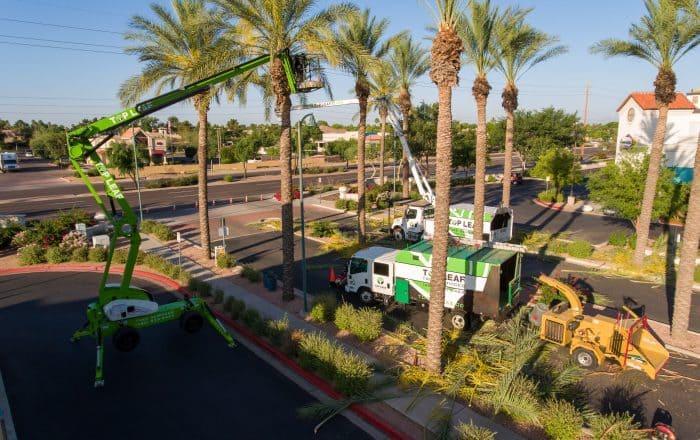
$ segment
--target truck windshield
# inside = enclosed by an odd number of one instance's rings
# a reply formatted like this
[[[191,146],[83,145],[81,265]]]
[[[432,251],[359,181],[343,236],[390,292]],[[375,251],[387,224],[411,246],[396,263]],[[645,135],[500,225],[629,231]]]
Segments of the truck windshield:
[[[405,217],[408,219],[415,219],[417,216],[417,210],[413,208],[408,208],[405,213]]]
[[[367,265],[367,260],[359,258],[352,258],[350,264],[350,274],[362,273],[367,272],[368,264]]]
[[[16,165],[17,163],[15,159],[4,159],[3,158],[2,163],[9,165]]]

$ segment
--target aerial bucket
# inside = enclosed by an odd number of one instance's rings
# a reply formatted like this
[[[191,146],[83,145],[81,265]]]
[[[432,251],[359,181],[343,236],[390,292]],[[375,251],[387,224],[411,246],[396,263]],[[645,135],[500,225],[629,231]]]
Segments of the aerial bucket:
[[[294,73],[297,91],[300,93],[308,93],[323,88],[325,84],[323,78],[320,64],[320,60],[318,56],[310,55],[294,55],[292,58],[292,68]]]

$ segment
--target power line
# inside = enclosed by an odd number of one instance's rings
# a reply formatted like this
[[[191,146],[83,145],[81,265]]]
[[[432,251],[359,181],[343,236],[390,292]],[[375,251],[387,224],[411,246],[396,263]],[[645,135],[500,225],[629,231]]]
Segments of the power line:
[[[124,34],[121,32],[111,31],[102,29],[88,28],[82,27],[41,22],[8,18],[0,17],[0,21],[3,21],[19,23],[36,25],[69,29],[95,32],[113,34],[120,35]]]
[[[96,50],[90,49],[85,49],[65,47],[47,45],[43,45],[26,43],[14,42],[0,41],[0,44],[13,45],[23,46],[28,47],[45,48],[54,49],[74,51],[86,52],[97,53],[110,54],[127,55],[123,52],[109,51]]]
[[[58,40],[46,39],[30,37],[22,36],[6,35],[0,34],[0,37],[6,38],[21,39],[47,42],[63,44],[69,44],[90,46],[121,49],[123,48],[121,46],[100,44],[79,42],[63,40]]]

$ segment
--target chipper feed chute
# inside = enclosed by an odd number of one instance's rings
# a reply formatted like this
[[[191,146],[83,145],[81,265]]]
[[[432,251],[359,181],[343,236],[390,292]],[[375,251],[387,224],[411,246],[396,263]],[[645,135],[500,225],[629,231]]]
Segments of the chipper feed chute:
[[[630,346],[625,361],[627,367],[639,369],[647,374],[650,378],[655,379],[657,374],[663,367],[669,359],[669,352],[650,330],[647,324],[645,317],[641,317],[629,330],[629,342]]]

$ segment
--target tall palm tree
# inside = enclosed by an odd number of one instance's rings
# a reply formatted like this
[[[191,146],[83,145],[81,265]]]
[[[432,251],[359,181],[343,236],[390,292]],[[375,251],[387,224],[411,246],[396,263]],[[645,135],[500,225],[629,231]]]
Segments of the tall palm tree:
[[[384,39],[389,23],[388,19],[378,19],[371,15],[369,8],[352,15],[348,19],[339,26],[337,36],[338,42],[343,51],[339,67],[351,74],[355,80],[355,93],[359,101],[359,116],[357,145],[358,223],[358,239],[360,244],[364,244],[366,236],[366,209],[365,188],[366,184],[365,161],[365,140],[368,99],[370,95],[370,87],[369,76],[371,72],[380,68],[379,59],[386,55],[390,47],[391,39]]]
[[[473,65],[476,75],[471,89],[476,102],[477,112],[475,186],[474,200],[473,235],[475,239],[481,240],[483,236],[483,227],[485,188],[485,176],[487,153],[486,109],[487,101],[491,88],[487,78],[488,72],[495,67],[497,60],[497,55],[494,49],[497,24],[499,17],[498,7],[492,6],[491,0],[469,0],[467,12],[459,26],[460,36],[464,42],[466,60]]]
[[[412,107],[411,96],[411,90],[414,86],[418,78],[427,73],[430,68],[430,60],[427,52],[425,48],[415,42],[410,35],[406,34],[396,40],[390,53],[389,59],[394,69],[400,84],[398,99],[398,104],[402,114],[402,130],[407,136],[409,129],[409,118],[411,114]],[[403,153],[401,165],[402,197],[409,198],[409,178],[408,159]]]
[[[141,73],[130,78],[120,86],[119,97],[124,103],[133,104],[152,89],[160,93],[166,88],[179,87],[208,76],[234,65],[240,54],[236,47],[225,34],[225,23],[220,13],[207,8],[204,0],[171,0],[171,11],[158,4],[151,4],[154,19],[134,15],[130,23],[131,30],[124,36],[131,41],[136,45],[126,48],[127,53],[138,55],[140,61],[145,64]],[[211,259],[211,253],[208,210],[207,177],[207,140],[208,112],[212,99],[217,99],[221,88],[212,88],[193,97],[192,101],[198,114],[198,197],[200,232],[200,239],[205,257]]]
[[[369,76],[370,96],[376,100],[371,103],[371,108],[377,111],[379,115],[381,129],[379,164],[380,171],[379,178],[382,185],[385,181],[385,175],[384,171],[385,161],[385,150],[386,124],[389,108],[388,106],[394,103],[394,99],[398,85],[398,79],[395,75],[391,65],[383,59],[380,68],[374,70]]]
[[[694,172],[689,201],[684,227],[681,249],[679,268],[677,276],[671,330],[672,338],[677,341],[681,341],[687,338],[694,278],[695,264],[700,235],[700,132],[699,134],[695,157]]]
[[[439,372],[441,368],[441,350],[447,258],[451,177],[452,169],[452,88],[458,85],[463,43],[457,32],[457,28],[462,4],[457,0],[436,0],[434,10],[437,20],[437,32],[432,42],[430,78],[438,87],[439,104],[436,143],[436,181],[435,226],[431,268],[430,295],[427,344],[427,358],[426,367],[433,372]]]
[[[519,78],[534,66],[566,52],[568,48],[558,44],[558,38],[537,30],[533,28],[524,21],[531,10],[509,9],[504,14],[496,29],[496,66],[503,74],[505,78],[505,85],[502,95],[502,105],[506,113],[505,156],[502,201],[502,205],[509,206],[510,202],[512,161],[514,133],[514,114],[518,106],[518,89],[516,83]]]
[[[338,21],[345,20],[356,11],[356,7],[348,3],[340,3],[315,11],[315,2],[308,0],[300,1],[278,0],[213,0],[230,18],[238,19],[236,31],[240,33],[251,55],[276,54],[288,49],[293,53],[308,53],[317,54],[332,62],[338,62],[338,48],[335,44],[332,31]],[[287,80],[281,60],[275,57],[267,69],[265,88],[265,95],[274,97],[276,110],[281,120],[280,147],[281,179],[281,210],[283,249],[283,298],[290,300],[294,298],[293,279],[294,249],[291,148],[291,99]]]
[[[658,71],[654,82],[656,103],[658,107],[658,117],[650,151],[649,169],[645,185],[641,211],[636,223],[637,239],[633,262],[640,266],[643,262],[648,240],[654,198],[655,198],[663,151],[669,106],[676,98],[676,76],[673,69],[674,65],[685,55],[700,44],[700,27],[696,13],[692,13],[691,2],[697,11],[698,1],[660,0],[645,0],[646,15],[642,17],[640,23],[632,24],[629,30],[630,40],[605,39],[591,47],[592,53],[600,53],[607,57],[622,56],[639,58],[653,65]]]

